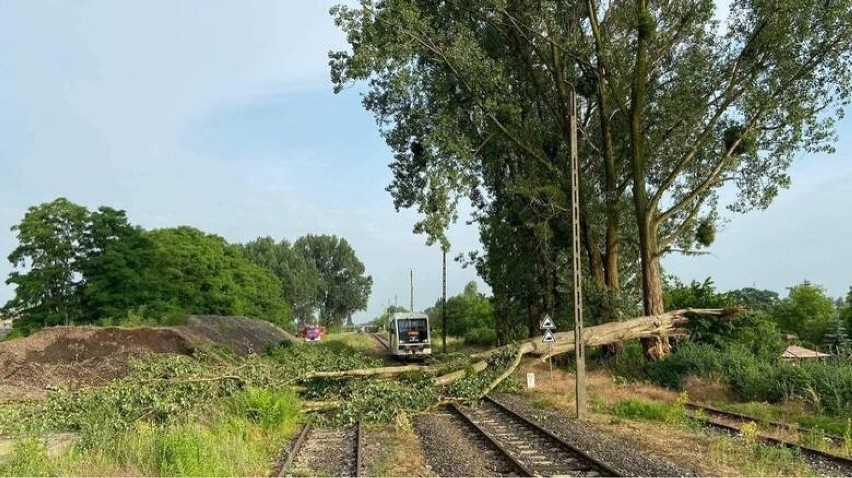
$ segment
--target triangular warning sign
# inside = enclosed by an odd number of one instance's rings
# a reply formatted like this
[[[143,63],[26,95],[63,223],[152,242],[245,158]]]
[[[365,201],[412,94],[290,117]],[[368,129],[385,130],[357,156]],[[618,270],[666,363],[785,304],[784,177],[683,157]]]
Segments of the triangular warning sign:
[[[549,330],[545,330],[544,336],[542,340],[543,343],[551,343],[556,342],[555,336],[554,336],[552,332],[548,329]]]
[[[549,315],[545,315],[540,325],[541,330],[542,329],[556,329],[555,325],[553,321]]]

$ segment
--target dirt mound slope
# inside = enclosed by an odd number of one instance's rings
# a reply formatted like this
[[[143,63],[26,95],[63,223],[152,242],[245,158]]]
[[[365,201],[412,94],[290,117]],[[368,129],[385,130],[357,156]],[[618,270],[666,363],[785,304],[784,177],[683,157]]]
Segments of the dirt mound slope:
[[[288,341],[297,341],[296,337],[268,322],[247,317],[231,316],[202,316],[196,315],[188,317],[185,329],[189,331],[192,336],[199,337],[216,344],[224,345],[243,355],[262,352],[266,347]]]
[[[50,327],[30,336],[0,343],[0,401],[36,399],[44,398],[49,390],[61,387],[76,388],[101,385],[126,375],[130,358],[141,358],[157,354],[170,354],[191,355],[195,350],[214,344],[223,345],[240,354],[260,353],[268,346],[295,339],[295,337],[267,322],[245,317],[190,316],[185,327],[143,327],[135,328],[113,327]]]
[[[166,353],[189,355],[195,350],[195,345],[179,330],[167,328],[75,327],[50,327],[28,337],[0,343],[0,400],[36,399],[44,397],[50,389],[61,387],[75,388],[99,385],[127,374],[129,358]]]

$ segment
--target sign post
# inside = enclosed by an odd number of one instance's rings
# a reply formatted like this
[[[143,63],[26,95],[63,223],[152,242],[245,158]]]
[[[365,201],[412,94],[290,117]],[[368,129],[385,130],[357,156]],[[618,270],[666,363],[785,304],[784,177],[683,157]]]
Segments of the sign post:
[[[552,331],[556,329],[555,325],[551,317],[547,313],[543,318],[543,319],[539,327],[545,331],[542,341],[544,343],[548,343],[550,348],[550,352],[552,352],[553,344],[557,341]],[[551,383],[555,386],[554,378],[553,374],[552,355],[548,358],[550,369]]]

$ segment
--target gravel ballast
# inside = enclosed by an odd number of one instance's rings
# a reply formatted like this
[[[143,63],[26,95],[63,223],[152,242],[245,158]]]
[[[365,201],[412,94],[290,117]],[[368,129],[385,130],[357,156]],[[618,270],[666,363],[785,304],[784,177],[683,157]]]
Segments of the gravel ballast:
[[[338,429],[312,428],[308,434],[306,440],[296,455],[289,470],[281,470],[289,476],[352,476],[354,468],[355,450],[355,429]]]
[[[421,441],[429,466],[438,476],[445,477],[468,476],[504,476],[509,470],[504,460],[494,451],[489,449],[482,444],[472,440],[472,434],[467,432],[466,426],[456,417],[448,413],[426,413],[415,416],[413,420],[415,430]]]
[[[594,458],[606,464],[624,476],[698,476],[695,472],[656,457],[649,456],[647,452],[641,451],[628,444],[609,437],[607,433],[588,423],[578,422],[575,418],[556,410],[542,410],[531,405],[521,396],[500,394],[493,396],[509,408],[525,416],[533,422],[569,443]]]

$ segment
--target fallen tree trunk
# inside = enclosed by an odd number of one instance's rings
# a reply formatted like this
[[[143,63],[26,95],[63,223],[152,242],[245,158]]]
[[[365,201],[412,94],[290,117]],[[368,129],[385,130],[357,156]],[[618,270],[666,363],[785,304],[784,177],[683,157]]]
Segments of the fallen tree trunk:
[[[683,309],[652,316],[640,317],[620,322],[612,322],[586,328],[583,335],[586,346],[597,346],[637,339],[651,337],[683,336],[688,335],[687,330],[677,327],[688,321],[687,314],[719,316],[728,316],[739,312],[740,308],[725,308],[721,309]],[[554,334],[556,343],[543,343],[543,336],[537,337],[470,356],[481,360],[473,364],[472,369],[475,374],[487,369],[487,358],[506,347],[517,347],[516,357],[507,369],[487,387],[489,391],[498,385],[516,369],[525,355],[536,355],[543,361],[553,356],[571,352],[575,349],[574,330]],[[404,365],[406,366],[319,372],[310,372],[298,379],[360,377],[382,375],[394,375],[410,372],[437,373],[439,366]],[[434,385],[443,386],[452,383],[466,376],[469,369],[462,369],[433,379]]]
[[[467,374],[467,369],[463,369],[438,377],[433,380],[434,385],[446,385],[465,377]],[[472,366],[473,372],[476,373],[483,371],[487,368],[487,361],[481,361],[476,363]]]
[[[723,309],[682,309],[652,316],[644,316],[620,322],[612,322],[590,327],[584,329],[583,338],[586,346],[598,346],[649,337],[678,336],[688,335],[687,330],[676,327],[687,322],[686,314],[722,316],[728,316],[736,313],[741,309],[735,308],[725,308]],[[556,340],[553,344],[543,342],[543,335],[513,345],[518,346],[527,354],[539,355],[544,360],[552,356],[567,353],[574,350],[575,346],[573,330],[553,334]],[[473,355],[474,358],[486,358],[502,348],[499,348]]]
[[[338,371],[321,371],[309,372],[298,378],[304,380],[315,378],[334,378],[364,376],[387,375],[395,375],[410,372],[420,371],[421,372],[434,372],[438,369],[436,367],[415,365],[404,365],[406,366],[385,367],[362,369],[357,369]]]

